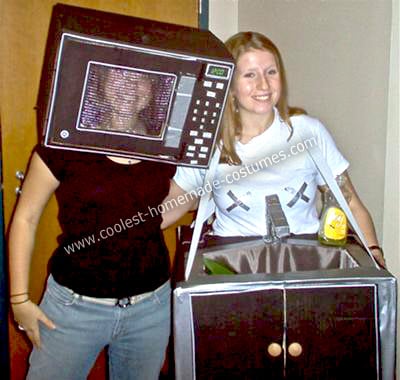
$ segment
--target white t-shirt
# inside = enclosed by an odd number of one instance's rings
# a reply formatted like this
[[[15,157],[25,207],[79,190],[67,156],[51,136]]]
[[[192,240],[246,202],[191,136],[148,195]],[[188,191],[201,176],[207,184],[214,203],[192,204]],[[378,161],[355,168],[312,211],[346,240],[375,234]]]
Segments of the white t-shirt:
[[[245,144],[236,142],[236,151],[242,161],[241,165],[236,166],[225,164],[219,164],[213,182],[213,195],[216,206],[215,218],[213,229],[215,235],[224,236],[246,236],[263,235],[267,234],[265,196],[277,194],[290,227],[290,232],[296,234],[316,233],[320,227],[316,207],[317,186],[325,184],[305,148],[318,146],[335,176],[341,174],[348,168],[349,164],[339,151],[329,133],[319,120],[305,115],[301,115],[292,117],[293,134],[289,141],[289,128],[275,109],[275,117],[271,126],[264,132]],[[210,189],[204,185],[205,169],[178,167],[173,180],[186,192],[195,191],[201,196],[201,189]]]

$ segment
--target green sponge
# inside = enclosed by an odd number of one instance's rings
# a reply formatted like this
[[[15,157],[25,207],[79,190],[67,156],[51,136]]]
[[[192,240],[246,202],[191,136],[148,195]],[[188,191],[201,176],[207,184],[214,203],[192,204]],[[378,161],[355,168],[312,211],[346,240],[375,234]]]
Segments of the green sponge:
[[[226,266],[214,260],[209,259],[207,258],[203,258],[203,262],[205,266],[206,270],[207,273],[213,275],[229,275],[236,274],[236,273]]]

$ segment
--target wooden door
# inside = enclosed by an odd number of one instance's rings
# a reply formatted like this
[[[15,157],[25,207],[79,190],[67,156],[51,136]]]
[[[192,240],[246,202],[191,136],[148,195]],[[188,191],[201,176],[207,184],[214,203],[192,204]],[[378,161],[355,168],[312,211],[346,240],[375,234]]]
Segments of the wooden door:
[[[16,200],[15,188],[21,184],[16,177],[17,170],[25,172],[32,148],[37,143],[35,106],[49,22],[52,8],[59,1],[45,0],[0,0],[0,30],[1,34],[0,47],[1,64],[0,69],[0,103],[2,138],[4,186],[4,214],[6,228],[9,224]],[[190,26],[198,26],[199,0],[62,0],[65,4],[79,6]],[[38,230],[36,248],[32,265],[30,290],[32,300],[38,301],[43,291],[47,262],[50,254],[56,246],[56,237],[59,231],[56,215],[57,211],[55,200],[52,198],[45,212]],[[27,366],[27,357],[31,347],[24,335],[17,331],[10,315],[9,325],[10,336],[11,380],[24,379]],[[175,232],[171,229],[166,233],[168,246],[172,252],[175,242]],[[103,367],[97,371],[102,374]]]

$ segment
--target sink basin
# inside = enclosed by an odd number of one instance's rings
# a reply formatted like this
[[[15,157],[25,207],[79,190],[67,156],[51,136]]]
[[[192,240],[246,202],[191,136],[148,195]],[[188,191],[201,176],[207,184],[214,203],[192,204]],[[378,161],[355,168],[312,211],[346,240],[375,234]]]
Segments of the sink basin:
[[[373,262],[363,250],[357,244],[349,244],[344,247],[334,247],[324,246],[313,240],[297,239],[289,239],[275,243],[267,243],[260,239],[256,240],[218,246],[198,250],[193,266],[192,275],[208,275],[204,263],[204,259],[208,259],[220,264],[237,274],[253,274],[260,273],[271,274],[292,272],[326,270],[339,269],[349,269],[361,266],[374,266]]]

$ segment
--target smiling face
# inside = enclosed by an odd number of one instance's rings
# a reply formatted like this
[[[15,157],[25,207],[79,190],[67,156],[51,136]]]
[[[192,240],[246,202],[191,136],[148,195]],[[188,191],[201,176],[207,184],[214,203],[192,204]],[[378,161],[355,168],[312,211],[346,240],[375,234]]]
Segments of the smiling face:
[[[277,103],[281,95],[282,87],[280,74],[277,63],[273,54],[266,50],[251,49],[239,56],[237,63],[232,89],[232,94],[235,98],[243,124],[255,118],[260,118],[272,123],[274,115],[273,108]]]

